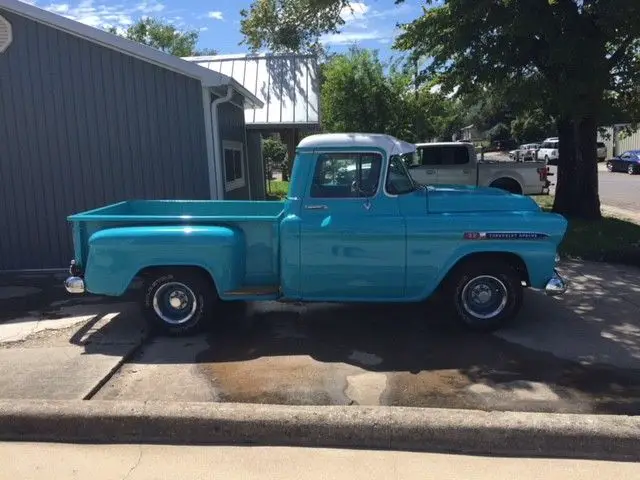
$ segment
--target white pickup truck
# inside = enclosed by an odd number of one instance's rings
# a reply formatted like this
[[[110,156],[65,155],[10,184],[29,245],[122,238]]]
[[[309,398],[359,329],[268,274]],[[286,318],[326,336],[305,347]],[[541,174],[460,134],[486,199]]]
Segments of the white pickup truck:
[[[416,152],[409,158],[405,160],[412,176],[416,182],[426,185],[470,185],[496,187],[516,194],[533,195],[549,193],[549,171],[544,162],[531,162],[521,163],[506,161],[491,161],[479,159],[473,144],[462,142],[416,143]]]

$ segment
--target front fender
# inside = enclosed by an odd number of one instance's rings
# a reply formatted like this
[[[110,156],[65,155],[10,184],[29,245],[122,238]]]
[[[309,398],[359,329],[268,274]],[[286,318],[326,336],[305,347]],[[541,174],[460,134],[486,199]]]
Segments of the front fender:
[[[115,296],[123,295],[136,274],[145,268],[157,266],[196,266],[204,269],[213,277],[219,292],[235,289],[241,284],[245,269],[245,243],[242,231],[222,226],[182,226],[148,226],[113,228],[102,230],[92,235],[89,240],[89,249],[84,276],[86,288],[91,293]]]

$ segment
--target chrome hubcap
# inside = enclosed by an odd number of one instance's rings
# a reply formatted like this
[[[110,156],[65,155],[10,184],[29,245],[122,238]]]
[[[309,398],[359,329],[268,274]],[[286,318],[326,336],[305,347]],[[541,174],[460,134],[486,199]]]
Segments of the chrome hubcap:
[[[190,320],[194,315],[197,309],[197,300],[195,295],[191,289],[186,285],[179,282],[171,282],[161,286],[156,291],[153,298],[153,307],[156,314],[164,321],[173,325],[180,325]]]
[[[506,306],[508,298],[508,291],[504,283],[499,279],[493,276],[487,275],[483,275],[471,279],[464,287],[461,294],[462,306],[467,313],[475,317],[482,319],[489,319],[501,313]]]

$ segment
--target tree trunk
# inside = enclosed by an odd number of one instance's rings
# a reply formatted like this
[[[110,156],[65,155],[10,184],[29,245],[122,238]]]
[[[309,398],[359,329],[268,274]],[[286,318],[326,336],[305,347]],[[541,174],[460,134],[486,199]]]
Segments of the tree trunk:
[[[558,172],[556,188],[556,194],[553,211],[561,214],[567,217],[594,220],[601,218],[598,190],[597,149],[597,125],[594,117],[587,116],[577,119],[562,118],[557,121],[559,140],[559,149]]]

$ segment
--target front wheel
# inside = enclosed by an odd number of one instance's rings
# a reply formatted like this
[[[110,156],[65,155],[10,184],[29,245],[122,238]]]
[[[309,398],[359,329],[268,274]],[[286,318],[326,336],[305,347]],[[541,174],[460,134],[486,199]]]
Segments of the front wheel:
[[[520,276],[511,266],[504,262],[472,261],[459,266],[453,273],[449,281],[448,295],[453,305],[457,318],[462,325],[471,330],[487,332],[501,328],[516,317],[522,305],[523,297],[523,289]]]
[[[636,165],[630,164],[627,170],[629,175],[635,175],[639,171]]]
[[[152,329],[156,332],[172,336],[189,335],[200,331],[212,313],[213,308],[218,298],[211,278],[205,272],[189,268],[171,268],[167,269],[155,269],[146,275],[142,307],[145,318]]]
[[[606,164],[606,167],[609,172],[613,172],[614,170],[612,162],[608,161]]]

